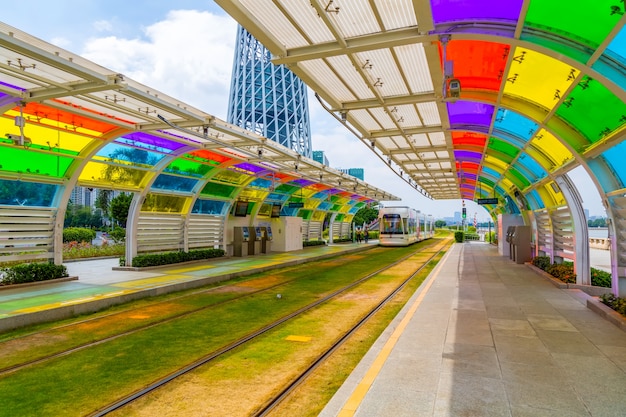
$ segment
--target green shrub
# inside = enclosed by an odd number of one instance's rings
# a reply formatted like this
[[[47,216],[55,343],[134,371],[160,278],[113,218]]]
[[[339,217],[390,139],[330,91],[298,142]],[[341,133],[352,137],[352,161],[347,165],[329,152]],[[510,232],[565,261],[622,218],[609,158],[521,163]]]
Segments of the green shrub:
[[[110,237],[117,243],[121,243],[125,241],[126,231],[124,228],[117,226],[110,232]]]
[[[538,256],[532,259],[532,264],[538,268],[542,269],[542,270],[546,271],[551,264],[550,257],[546,256]]]
[[[626,316],[626,298],[621,298],[609,293],[610,294],[605,294],[600,297],[601,302],[608,306],[622,315]]]
[[[454,234],[455,241],[458,242],[463,242],[464,238],[464,233],[461,231],[456,231]]]
[[[187,252],[180,251],[178,252],[169,252],[154,254],[149,254],[139,255],[133,258],[132,263],[132,267],[146,267],[166,265],[190,261],[209,259],[224,256],[225,254],[224,250],[220,249],[204,249],[200,250],[195,250]],[[120,257],[120,266],[125,266],[125,257]]]
[[[611,277],[611,273],[591,267],[591,284],[595,286],[611,288],[612,284]]]
[[[304,247],[324,245],[327,243],[323,240],[316,240],[312,241],[303,241],[303,247]]]
[[[566,283],[576,283],[576,276],[573,265],[568,263],[563,263],[561,264],[553,264],[549,266],[546,270],[546,272],[562,281]]]
[[[13,267],[0,269],[0,285],[7,285],[16,284],[49,280],[68,276],[67,269],[64,265],[57,265],[50,263],[26,263],[13,266]]]
[[[63,242],[65,243],[74,241],[79,242],[91,242],[96,237],[96,233],[94,230],[86,228],[71,227],[63,229]]]

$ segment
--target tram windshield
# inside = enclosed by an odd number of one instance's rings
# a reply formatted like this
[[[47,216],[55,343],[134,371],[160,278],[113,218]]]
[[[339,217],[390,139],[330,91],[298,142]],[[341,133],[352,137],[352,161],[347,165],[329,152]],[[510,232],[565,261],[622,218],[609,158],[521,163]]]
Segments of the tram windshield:
[[[381,232],[385,234],[403,234],[402,221],[400,214],[383,214],[382,218],[381,227]]]

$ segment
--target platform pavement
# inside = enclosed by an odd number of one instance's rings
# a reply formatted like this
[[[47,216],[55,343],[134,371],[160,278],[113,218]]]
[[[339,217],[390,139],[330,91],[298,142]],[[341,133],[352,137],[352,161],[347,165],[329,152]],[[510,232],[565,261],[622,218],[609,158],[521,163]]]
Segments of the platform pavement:
[[[626,333],[588,309],[579,290],[563,290],[557,288],[526,265],[519,265],[499,255],[494,247],[481,242],[455,245],[377,341],[321,413],[320,417],[375,416],[414,417],[517,416],[626,416]]]
[[[78,277],[78,280],[51,283],[15,288],[4,288],[0,290],[0,332],[23,326],[47,321],[56,320],[100,310],[110,306],[140,298],[197,287],[213,282],[226,280],[235,277],[334,256],[366,250],[377,245],[377,241],[373,240],[368,243],[347,243],[310,247],[290,252],[274,252],[241,258],[233,257],[214,259],[180,265],[172,265],[146,270],[112,270],[119,265],[119,259],[115,258],[79,261],[65,263],[70,276]]]

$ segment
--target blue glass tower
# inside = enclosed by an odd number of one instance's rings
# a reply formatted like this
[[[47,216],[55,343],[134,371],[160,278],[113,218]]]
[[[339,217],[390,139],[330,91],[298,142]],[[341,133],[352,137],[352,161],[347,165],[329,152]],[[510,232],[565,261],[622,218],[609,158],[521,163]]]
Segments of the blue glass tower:
[[[239,25],[238,30],[231,84],[228,112],[228,122],[269,138],[291,149],[308,158],[312,156],[310,127],[306,85],[283,65],[277,66],[271,63],[271,54],[264,46],[243,28]]]

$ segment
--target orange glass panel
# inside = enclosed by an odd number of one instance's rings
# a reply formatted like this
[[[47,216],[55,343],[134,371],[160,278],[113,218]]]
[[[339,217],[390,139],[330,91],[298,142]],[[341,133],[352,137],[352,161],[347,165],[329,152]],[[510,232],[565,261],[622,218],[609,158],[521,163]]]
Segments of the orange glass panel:
[[[510,49],[508,45],[483,41],[455,40],[449,42],[447,46],[446,55],[447,60],[453,62],[453,78],[460,79],[462,90],[482,90],[499,91],[502,81],[508,55]],[[443,51],[440,43],[440,50],[441,58],[443,61]]]

